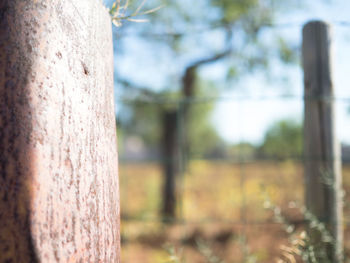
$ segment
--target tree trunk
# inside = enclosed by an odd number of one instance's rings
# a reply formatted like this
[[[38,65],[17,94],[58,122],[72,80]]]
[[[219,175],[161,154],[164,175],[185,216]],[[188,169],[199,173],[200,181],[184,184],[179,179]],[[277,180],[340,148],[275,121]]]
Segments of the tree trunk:
[[[109,15],[98,0],[25,1],[21,0],[2,0],[0,6],[0,173],[0,262],[119,262],[119,205],[116,140],[113,93],[113,55],[111,25]]]

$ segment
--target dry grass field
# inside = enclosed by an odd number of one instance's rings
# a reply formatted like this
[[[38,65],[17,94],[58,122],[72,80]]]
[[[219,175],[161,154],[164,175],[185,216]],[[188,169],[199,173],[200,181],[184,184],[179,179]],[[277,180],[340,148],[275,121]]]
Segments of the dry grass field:
[[[302,216],[297,206],[303,204],[303,175],[302,164],[290,161],[282,162],[257,162],[244,164],[238,164],[223,162],[192,161],[186,174],[178,177],[178,221],[174,224],[169,225],[161,223],[159,212],[161,204],[162,170],[158,164],[120,164],[120,175],[122,228],[122,263],[155,263],[178,262],[169,260],[168,248],[174,248],[178,256],[186,263],[222,262],[214,258],[209,259],[211,254],[215,254],[227,263],[240,262],[274,262],[281,253],[280,246],[288,243],[288,237],[282,225],[275,222],[272,212],[264,208],[264,202],[267,197],[282,210],[283,215],[289,220],[296,223],[298,228],[303,228],[300,224]],[[343,166],[344,189],[350,193],[350,166]],[[345,197],[345,218],[350,219],[350,197]],[[350,243],[345,244],[350,250]]]

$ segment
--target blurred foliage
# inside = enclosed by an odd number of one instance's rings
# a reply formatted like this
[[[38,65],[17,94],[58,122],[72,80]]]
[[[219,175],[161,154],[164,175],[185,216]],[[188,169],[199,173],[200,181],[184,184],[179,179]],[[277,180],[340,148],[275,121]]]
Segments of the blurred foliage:
[[[134,25],[132,31],[136,36],[132,41],[138,41],[141,50],[148,45],[152,48],[154,64],[160,71],[165,82],[163,89],[156,92],[153,86],[145,87],[127,102],[122,101],[118,115],[119,128],[125,137],[131,135],[139,136],[149,148],[157,148],[161,139],[162,128],[161,117],[163,112],[170,108],[180,110],[179,104],[173,102],[182,98],[184,86],[183,76],[191,66],[197,72],[193,94],[194,99],[220,93],[221,86],[229,86],[221,83],[234,81],[255,70],[268,70],[271,58],[276,57],[286,63],[294,62],[296,51],[276,33],[272,34],[274,47],[263,33],[265,28],[272,25],[276,15],[295,7],[293,1],[257,0],[199,0],[195,1],[175,0],[159,0],[137,1],[129,1],[129,10],[137,10],[141,3],[142,10],[150,10],[161,5],[165,7],[155,12],[147,13],[146,18],[151,22]],[[223,142],[210,121],[211,112],[214,107],[214,103],[190,103],[187,128],[190,154],[196,156],[204,155],[213,157],[222,156],[226,154],[222,149]],[[222,68],[226,72],[225,79],[210,83],[198,68],[209,63],[222,63],[226,66]],[[117,49],[128,43],[128,34],[124,37],[123,33],[129,30],[132,24],[125,23],[119,30]],[[120,82],[118,87],[121,95],[129,98],[132,91],[129,85],[121,84],[117,66],[116,80]],[[132,70],[130,75],[121,77],[132,83],[136,73]],[[150,102],[140,102],[146,100],[145,89],[152,93]],[[166,59],[160,56],[159,51],[166,49]],[[225,54],[219,59],[210,60],[219,54]],[[124,17],[130,15],[128,10],[123,10]],[[145,73],[153,69],[144,68]],[[176,71],[173,67],[167,64],[176,65]],[[127,56],[135,56],[134,53]],[[200,61],[211,61],[204,63]]]
[[[256,150],[257,152],[256,146],[251,143],[247,142],[242,142],[231,146],[228,151],[228,153],[229,157],[235,160],[242,160],[240,161],[247,160],[253,160],[256,156]]]
[[[281,60],[282,61],[286,63],[297,63],[299,58],[298,59],[298,55],[297,48],[291,45],[284,39],[280,37],[278,39],[278,46],[279,56]]]
[[[265,135],[264,141],[258,150],[260,155],[270,158],[275,158],[281,160],[285,160],[289,158],[300,158],[302,154],[303,144],[302,137],[303,139],[302,129],[302,125],[294,120],[281,120],[281,121],[274,123],[268,130]]]
[[[140,137],[147,146],[151,147],[156,145],[160,142],[161,138],[161,126],[160,115],[164,107],[163,105],[155,104],[150,103],[142,101],[134,101],[132,102],[126,103],[123,106],[123,112],[128,112],[124,115],[122,119],[119,119],[118,124],[118,130],[122,131],[125,140],[129,136],[133,136]],[[127,114],[127,117],[124,117]]]
[[[153,101],[148,102],[142,99],[142,94],[139,101],[137,97],[128,103],[124,103],[122,110],[122,117],[118,121],[118,128],[124,139],[130,136],[140,137],[147,148],[156,149],[160,150],[160,144],[162,141],[163,131],[162,114],[168,110],[176,110],[178,113],[179,124],[178,129],[178,139],[181,140],[182,118],[182,108],[179,97],[180,95],[176,92],[165,91],[157,94]],[[189,124],[189,147],[191,156],[209,156],[221,154],[220,151],[224,143],[213,126],[210,121],[210,117],[214,106],[214,102],[199,102],[194,103],[190,108],[189,113],[191,121]],[[196,94],[200,97],[208,92],[215,93],[215,88],[210,82],[199,81]]]
[[[224,147],[224,142],[219,135],[217,131],[210,121],[211,114],[214,108],[215,104],[211,101],[201,101],[200,98],[206,96],[206,94],[211,94],[211,96],[215,96],[218,93],[213,83],[197,79],[195,87],[196,91],[196,95],[199,99],[198,102],[193,104],[189,109],[189,118],[190,122],[188,123],[189,141],[189,153],[191,157],[222,157],[224,153],[222,151],[223,145]]]
[[[287,42],[282,40],[278,32],[274,32],[268,38],[263,34],[265,29],[273,25],[277,14],[281,14],[300,7],[294,1],[288,0],[284,1],[270,0],[199,0],[195,1],[173,0],[157,0],[139,1],[133,0],[128,5],[130,10],[136,10],[141,3],[142,9],[149,10],[162,6],[163,8],[140,17],[140,19],[145,18],[151,22],[134,25],[126,23],[117,31],[118,43],[116,47],[121,53],[126,42],[131,41],[128,34],[122,35],[131,28],[134,35],[133,41],[138,41],[141,46],[146,47],[150,42],[154,53],[153,62],[163,69],[166,78],[174,77],[174,70],[165,63],[172,63],[181,67],[175,72],[177,81],[172,84],[177,87],[181,86],[182,68],[193,61],[220,53],[228,49],[233,51],[226,56],[232,58],[222,62],[227,65],[227,76],[231,78],[239,78],[253,70],[267,70],[271,58],[276,55],[274,51],[280,48],[282,62],[291,62],[291,59],[296,52]],[[159,57],[159,51],[166,49],[167,60]],[[126,10],[124,16],[128,17],[134,13]],[[170,88],[167,83],[164,89]],[[133,78],[132,73],[129,78]]]

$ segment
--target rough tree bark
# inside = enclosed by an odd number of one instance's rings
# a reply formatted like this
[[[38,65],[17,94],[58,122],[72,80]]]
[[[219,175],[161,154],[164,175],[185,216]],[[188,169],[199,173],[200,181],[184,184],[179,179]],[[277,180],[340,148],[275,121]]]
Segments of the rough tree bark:
[[[108,13],[97,0],[64,0],[58,1],[32,0],[2,0],[0,6],[0,187],[0,262],[119,262],[119,205],[116,140],[113,93],[113,55],[111,25]]]

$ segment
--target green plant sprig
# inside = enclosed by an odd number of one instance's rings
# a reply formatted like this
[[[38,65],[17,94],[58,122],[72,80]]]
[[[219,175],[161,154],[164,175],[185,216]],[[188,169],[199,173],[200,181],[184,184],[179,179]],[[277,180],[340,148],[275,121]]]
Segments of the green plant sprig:
[[[163,263],[183,263],[181,254],[182,256],[183,250],[181,249],[180,251],[176,251],[176,250],[174,246],[169,246],[169,245],[164,247],[167,252],[169,257],[167,261]]]
[[[147,0],[143,0],[139,6],[137,7],[135,11],[128,15],[127,14],[127,10],[129,6],[130,0],[125,0],[123,4],[121,0],[116,0],[113,4],[111,9],[109,11],[113,23],[116,27],[120,27],[122,25],[122,21],[125,20],[135,22],[148,22],[148,20],[146,19],[136,18],[136,17],[145,15],[153,13],[157,11],[163,7],[162,5],[145,11],[141,11],[145,4]]]

